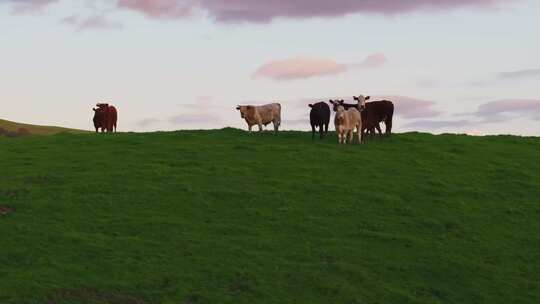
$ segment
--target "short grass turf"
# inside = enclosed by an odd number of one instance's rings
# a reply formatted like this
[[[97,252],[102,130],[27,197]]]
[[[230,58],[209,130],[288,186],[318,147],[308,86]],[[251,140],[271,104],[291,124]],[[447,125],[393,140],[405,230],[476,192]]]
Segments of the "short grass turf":
[[[335,134],[322,141],[312,139],[309,133],[293,132],[253,134],[233,129],[109,135],[83,134],[62,134],[48,137],[0,138],[0,206],[8,206],[12,212],[0,216],[0,304],[59,303],[379,303],[540,303],[540,139],[507,136],[477,137],[407,133],[362,145],[338,146]]]
[[[43,126],[28,124],[21,123],[0,119],[0,128],[4,129],[8,131],[15,132],[20,129],[25,129],[32,135],[52,135],[62,133],[89,133],[89,131],[65,128],[61,127],[49,126]]]

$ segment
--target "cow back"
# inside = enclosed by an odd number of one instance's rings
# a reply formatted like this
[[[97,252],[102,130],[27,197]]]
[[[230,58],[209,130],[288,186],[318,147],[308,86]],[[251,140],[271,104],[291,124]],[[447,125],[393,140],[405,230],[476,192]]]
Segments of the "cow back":
[[[330,108],[328,104],[324,102],[320,102],[312,105],[310,113],[310,121],[312,125],[327,124],[329,123],[331,114]]]

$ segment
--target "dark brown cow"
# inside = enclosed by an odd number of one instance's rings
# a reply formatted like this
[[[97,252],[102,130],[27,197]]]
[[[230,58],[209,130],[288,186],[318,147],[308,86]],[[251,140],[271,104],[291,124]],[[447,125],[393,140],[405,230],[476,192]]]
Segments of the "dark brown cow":
[[[391,101],[387,100],[379,100],[366,103],[365,109],[362,113],[362,116],[364,124],[362,128],[362,132],[366,132],[364,131],[367,130],[373,135],[374,133],[374,129],[377,129],[379,136],[382,136],[382,132],[380,126],[380,122],[384,122],[386,127],[385,130],[385,136],[390,136],[391,135],[394,110],[394,105]],[[355,100],[358,100],[358,97],[354,97]]]
[[[109,132],[116,132],[117,122],[117,111],[115,107],[111,105],[104,103],[98,103],[96,108],[93,109],[95,113],[93,120],[95,129],[97,134],[100,128],[102,133],[106,131]]]

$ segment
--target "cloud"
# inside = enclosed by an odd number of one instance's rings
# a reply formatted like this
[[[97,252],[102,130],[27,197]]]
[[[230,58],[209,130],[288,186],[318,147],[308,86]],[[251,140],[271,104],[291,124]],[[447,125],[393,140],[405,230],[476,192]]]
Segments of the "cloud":
[[[380,67],[386,63],[387,59],[385,55],[381,53],[376,53],[368,56],[365,60],[360,63],[354,63],[348,64],[340,63],[332,59],[303,56],[292,57],[287,59],[271,61],[260,66],[253,74],[253,78],[268,78],[276,80],[286,80],[303,79],[315,77],[341,74],[352,68],[376,68]]]
[[[262,23],[269,22],[276,18],[300,18],[327,17],[336,17],[360,13],[366,14],[393,15],[408,13],[418,11],[441,11],[462,8],[491,8],[496,7],[500,4],[509,2],[506,0],[442,0],[438,1],[428,0],[410,0],[406,1],[384,0],[375,1],[371,0],[276,0],[270,1],[264,0],[149,0],[119,0],[118,5],[120,7],[138,11],[149,17],[156,18],[180,18],[190,15],[195,8],[204,11],[211,17],[219,22],[251,22]]]
[[[500,79],[506,79],[511,80],[515,79],[536,78],[540,78],[540,69],[524,69],[526,70],[521,70],[509,72],[504,72],[499,74],[498,77]]]
[[[275,0],[271,1],[265,0],[116,0],[113,4],[116,9],[134,11],[142,14],[147,18],[163,20],[180,19],[192,16],[197,12],[201,12],[217,22],[234,23],[266,23],[278,18],[304,19],[318,17],[339,17],[354,14],[373,14],[390,16],[420,11],[444,11],[463,8],[495,8],[510,2],[516,2],[521,0],[410,0],[406,1],[384,0],[335,0],[331,1],[325,0]],[[29,13],[38,12],[47,6],[60,0],[0,0],[1,2],[14,4],[14,13]],[[86,0],[90,3],[96,2],[98,0]]]
[[[4,2],[13,4],[13,8],[12,13],[15,14],[33,14],[41,12],[44,8],[53,3],[58,2],[58,0],[8,0]]]
[[[505,99],[481,104],[476,112],[464,114],[472,119],[448,120],[419,120],[411,122],[405,125],[406,128],[434,129],[433,130],[449,128],[459,128],[475,126],[479,126],[492,123],[500,123],[515,119],[527,119],[540,121],[540,100],[528,99]]]
[[[437,129],[456,128],[469,127],[476,124],[475,122],[467,120],[417,120],[404,125],[405,128],[416,129],[432,129],[439,130]]]
[[[309,78],[317,76],[333,75],[342,73],[348,70],[346,66],[331,59],[308,57],[299,56],[287,59],[272,61],[259,67],[253,75],[254,78],[261,77],[271,78],[277,80],[287,80],[305,78]]]
[[[524,118],[536,120],[539,120],[540,116],[540,100],[532,99],[506,99],[502,100],[494,101],[480,105],[478,109],[473,115],[481,119],[485,122],[499,122],[511,120],[517,118]]]
[[[95,15],[97,16],[92,16],[84,18],[77,16],[70,16],[65,18],[61,20],[61,23],[75,27],[77,31],[81,31],[93,29],[118,29],[122,28],[122,25],[118,23],[112,22],[103,15]]]
[[[222,119],[216,115],[204,113],[186,113],[184,114],[180,114],[169,118],[168,121],[173,124],[203,124],[207,123],[211,124],[222,123]]]
[[[142,119],[136,122],[137,125],[144,128],[149,127],[158,123],[162,120],[154,118],[153,118],[149,118],[145,119]]]
[[[118,0],[117,7],[121,9],[126,9],[136,11],[141,13],[147,17],[157,19],[174,19],[187,17],[192,15],[194,8],[194,1],[163,0]]]
[[[378,95],[376,96],[372,96],[371,100],[380,100],[384,99],[389,100],[393,102],[395,107],[395,115],[408,119],[421,118],[440,116],[442,112],[434,110],[433,107],[437,104],[434,102],[410,97],[395,95]]]
[[[377,68],[382,67],[385,63],[386,65],[387,60],[386,56],[382,53],[376,53],[368,56],[363,62],[359,64],[359,67],[368,68]]]

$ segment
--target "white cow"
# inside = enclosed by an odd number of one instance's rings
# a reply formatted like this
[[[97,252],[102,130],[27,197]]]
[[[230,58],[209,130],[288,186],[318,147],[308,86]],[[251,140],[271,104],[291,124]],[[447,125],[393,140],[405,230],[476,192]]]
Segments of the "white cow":
[[[268,125],[269,123],[273,123],[275,135],[278,133],[278,129],[281,124],[281,106],[278,102],[265,105],[257,106],[250,105],[244,106],[238,106],[236,109],[240,111],[242,119],[243,117],[248,125],[250,133],[253,125],[258,125],[260,131],[262,131],[262,125]]]

